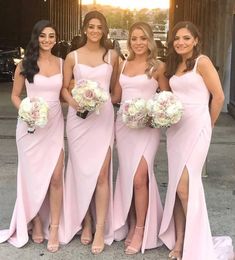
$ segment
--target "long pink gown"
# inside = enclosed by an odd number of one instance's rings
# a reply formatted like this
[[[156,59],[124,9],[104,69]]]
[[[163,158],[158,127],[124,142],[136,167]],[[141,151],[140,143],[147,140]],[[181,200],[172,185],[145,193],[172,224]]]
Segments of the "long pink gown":
[[[163,211],[158,189],[153,169],[155,156],[160,142],[160,130],[147,127],[140,129],[132,129],[125,126],[121,119],[121,115],[118,114],[116,122],[116,137],[119,162],[119,168],[117,176],[114,198],[114,218],[115,240],[122,240],[127,236],[128,230],[127,219],[130,208],[133,195],[133,180],[141,158],[145,158],[148,167],[149,191],[149,199],[143,241],[141,250],[143,254],[145,249],[154,248],[163,244],[161,242],[158,238],[158,235]],[[139,75],[131,77],[121,73],[119,81],[122,89],[122,102],[134,98],[143,98],[147,100],[155,94],[158,87],[157,81],[153,78],[149,79],[146,74]],[[125,67],[125,62],[123,68]]]
[[[114,112],[110,97],[107,101],[103,104],[98,115],[95,112],[89,113],[86,119],[82,119],[76,115],[76,111],[70,106],[67,118],[67,124],[66,128],[68,141],[68,149],[69,155],[65,181],[65,214],[66,225],[65,243],[69,242],[82,228],[82,222],[91,203],[93,216],[95,219],[95,212],[92,198],[94,194],[99,174],[107,153],[110,148],[112,153],[114,135]],[[101,87],[109,93],[110,81],[113,69],[110,63],[111,54],[109,50],[107,57],[108,62],[94,67],[79,63],[79,59],[76,52],[74,52],[76,62],[73,71],[75,81],[82,79],[86,79],[98,81]],[[105,243],[109,245],[113,242],[113,210],[112,167],[111,161],[109,172],[109,183],[110,187],[109,204],[105,224]]]
[[[186,221],[185,234],[182,260],[214,260],[218,259],[229,260],[232,253],[232,248],[219,248],[216,253],[214,247],[208,217],[203,187],[201,177],[202,170],[208,151],[211,139],[212,128],[211,127],[211,120],[208,106],[209,102],[210,94],[201,76],[196,71],[198,58],[192,71],[186,73],[181,76],[174,75],[170,80],[170,85],[173,92],[182,102],[184,109],[183,116],[180,122],[170,127],[167,132],[167,142],[168,164],[169,178],[164,210],[160,233],[160,238],[169,249],[173,249],[175,242],[175,236],[173,214],[177,186],[185,166],[188,170],[189,178],[189,194]],[[231,243],[228,239],[225,243],[229,247]],[[225,257],[225,251],[229,254]]]
[[[27,243],[29,238],[28,233],[30,226],[30,221],[35,217],[38,212],[42,220],[45,236],[48,237],[48,229],[50,220],[49,211],[49,202],[47,197],[47,193],[51,178],[61,152],[64,148],[64,121],[59,97],[62,84],[62,60],[60,60],[61,66],[61,72],[52,76],[48,77],[38,74],[34,75],[34,82],[30,83],[25,79],[26,90],[28,97],[43,97],[49,106],[49,113],[48,122],[44,128],[36,128],[34,134],[27,133],[27,124],[19,119],[17,124],[16,135],[16,139],[18,154],[17,190],[17,196],[13,214],[9,230],[0,230],[0,242],[7,241],[17,247],[22,247]]]

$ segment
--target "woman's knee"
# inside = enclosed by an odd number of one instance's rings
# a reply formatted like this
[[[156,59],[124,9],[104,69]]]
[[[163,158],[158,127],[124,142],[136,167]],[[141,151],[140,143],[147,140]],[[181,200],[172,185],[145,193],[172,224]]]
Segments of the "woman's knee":
[[[109,185],[108,184],[108,172],[106,171],[101,171],[97,181],[97,186]]]
[[[142,174],[138,174],[140,175],[136,175],[134,179],[134,188],[135,190],[139,190],[144,188],[147,187],[148,183],[148,178],[146,173],[146,175]]]
[[[188,186],[186,185],[179,184],[177,188],[177,194],[180,200],[183,201],[187,201],[188,199]]]
[[[50,186],[55,187],[53,188],[58,188],[62,187],[62,174],[60,173],[54,173],[51,179]]]

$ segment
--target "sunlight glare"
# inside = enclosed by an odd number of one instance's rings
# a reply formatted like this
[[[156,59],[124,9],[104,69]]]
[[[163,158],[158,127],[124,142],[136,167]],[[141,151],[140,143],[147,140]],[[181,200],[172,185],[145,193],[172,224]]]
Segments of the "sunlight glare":
[[[150,9],[157,8],[165,9],[169,8],[169,0],[126,0],[118,0],[114,2],[113,0],[98,0],[94,1],[98,4],[109,5],[122,8],[125,9],[127,9],[125,8],[133,10],[135,9],[140,10],[138,9],[146,8]],[[82,4],[93,4],[94,2],[93,0],[82,0]]]

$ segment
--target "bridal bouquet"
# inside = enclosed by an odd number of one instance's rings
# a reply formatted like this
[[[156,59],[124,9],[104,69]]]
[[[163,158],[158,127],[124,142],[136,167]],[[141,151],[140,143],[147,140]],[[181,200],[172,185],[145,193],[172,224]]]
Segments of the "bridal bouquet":
[[[34,133],[37,126],[38,127],[42,128],[47,124],[48,118],[48,112],[49,108],[47,103],[45,102],[43,98],[39,97],[31,98],[27,97],[22,100],[22,101],[20,105],[18,113],[19,117],[22,121],[26,122],[28,126],[28,133]]]
[[[133,98],[135,99],[127,100],[122,104],[119,114],[120,113],[122,117],[122,121],[123,121],[125,125],[131,128],[141,128],[145,127],[148,121],[148,117],[146,105],[146,100],[139,98]]]
[[[98,82],[90,80],[84,79],[78,81],[75,87],[71,90],[72,95],[75,100],[79,105],[78,111],[77,112],[77,116],[78,116],[84,119],[86,118],[89,112],[94,111],[98,114],[99,114],[99,110],[100,106],[108,100],[108,94],[105,90],[100,87]]]
[[[181,102],[169,91],[164,91],[157,94],[155,94],[155,95],[152,99],[148,100],[147,105],[148,114],[150,118],[150,124],[153,128],[168,127],[176,123],[181,119],[183,111],[183,107]]]

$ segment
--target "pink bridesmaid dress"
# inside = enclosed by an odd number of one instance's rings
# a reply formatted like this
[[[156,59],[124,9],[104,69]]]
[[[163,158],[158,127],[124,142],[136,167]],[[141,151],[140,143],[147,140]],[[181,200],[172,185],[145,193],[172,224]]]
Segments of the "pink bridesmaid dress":
[[[28,97],[42,97],[49,104],[49,113],[48,122],[44,128],[36,128],[34,134],[27,133],[27,124],[19,119],[18,120],[16,132],[16,139],[18,154],[17,190],[17,196],[13,214],[9,230],[0,230],[0,242],[7,241],[17,247],[22,247],[27,243],[29,238],[28,233],[31,225],[29,224],[34,217],[39,213],[44,229],[45,237],[48,237],[48,229],[50,220],[49,211],[49,201],[47,197],[47,193],[51,178],[61,152],[64,148],[64,121],[60,102],[59,98],[62,85],[62,60],[60,60],[61,66],[61,72],[49,77],[38,74],[34,75],[34,83],[29,83],[27,79],[25,81],[26,89]]]
[[[162,222],[160,230],[160,238],[169,249],[173,249],[175,242],[175,236],[173,215],[173,211],[175,200],[177,186],[185,166],[188,170],[189,176],[189,192],[184,243],[182,260],[214,260],[218,259],[225,260],[231,259],[232,250],[230,238],[226,237],[222,238],[223,242],[218,244],[218,248],[216,250],[213,242],[208,217],[203,187],[201,177],[202,170],[208,151],[211,139],[212,130],[211,125],[211,120],[208,106],[209,102],[210,94],[201,76],[196,71],[199,56],[196,61],[193,70],[186,73],[180,76],[175,75],[170,78],[170,85],[174,95],[180,99],[184,108],[183,116],[179,122],[168,129],[167,134],[167,143],[168,163],[169,179]],[[225,241],[225,248],[223,245]]]
[[[99,174],[107,153],[110,148],[112,153],[114,135],[114,112],[110,97],[101,107],[98,115],[94,112],[89,113],[87,118],[83,119],[77,116],[75,110],[70,106],[67,118],[67,124],[66,128],[68,141],[68,150],[69,154],[65,182],[65,224],[66,228],[65,243],[69,242],[82,228],[82,222],[91,203],[92,209],[92,214],[95,220],[95,209],[92,198],[94,194]],[[86,79],[98,81],[101,87],[109,93],[110,82],[113,69],[110,63],[111,55],[110,50],[108,53],[108,62],[94,67],[79,63],[79,59],[75,50],[75,65],[73,71],[75,81],[82,79]],[[105,226],[105,243],[109,245],[113,242],[113,214],[112,163],[111,161],[109,172],[110,197]]]
[[[118,114],[116,122],[116,138],[119,164],[114,197],[114,218],[115,240],[121,240],[127,237],[128,230],[127,219],[131,204],[133,195],[133,181],[137,168],[142,157],[146,160],[148,168],[149,190],[149,198],[143,241],[141,250],[144,254],[144,250],[156,247],[162,245],[161,241],[158,239],[158,235],[163,211],[158,189],[153,169],[155,156],[160,142],[160,130],[147,127],[140,129],[132,129],[125,126],[121,119],[121,115]],[[131,77],[121,73],[119,81],[122,89],[122,102],[134,98],[143,98],[147,100],[155,94],[158,87],[158,82],[153,78],[149,79],[146,74],[143,74]],[[122,70],[122,72],[126,64],[125,62]]]

